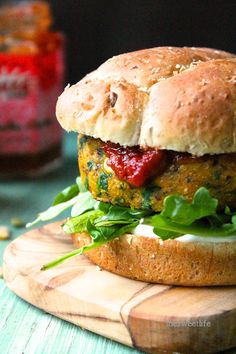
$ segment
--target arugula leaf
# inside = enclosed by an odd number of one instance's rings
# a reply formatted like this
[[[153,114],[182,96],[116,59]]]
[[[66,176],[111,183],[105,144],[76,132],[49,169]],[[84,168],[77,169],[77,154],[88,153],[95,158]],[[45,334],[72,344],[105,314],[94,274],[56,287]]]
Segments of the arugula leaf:
[[[130,209],[128,208],[114,205],[111,205],[108,212],[106,216],[107,220],[128,220],[131,218],[130,211],[129,213]]]
[[[233,225],[236,227],[236,215],[233,215],[231,220],[232,220]]]
[[[81,232],[87,231],[87,227],[86,227],[88,220],[89,219],[93,220],[105,214],[102,211],[98,210],[92,210],[86,212],[81,215],[71,218],[65,222],[62,226],[64,232],[68,234],[76,233]]]
[[[71,199],[77,195],[78,195],[80,191],[82,193],[87,191],[85,187],[82,182],[81,177],[77,177],[76,179],[76,183],[72,185],[67,187],[55,196],[52,206],[55,205],[65,202]]]
[[[227,215],[236,215],[236,212],[234,211],[235,212],[231,211],[231,209],[227,206],[226,205],[224,213]]]
[[[236,224],[226,223],[218,227],[211,227],[209,224],[208,227],[201,221],[197,221],[190,225],[185,225],[176,223],[170,220],[166,219],[160,215],[153,216],[153,221],[154,231],[162,240],[173,239],[185,234],[191,234],[196,236],[209,237],[218,237],[235,236],[236,232]]]
[[[153,214],[154,212],[152,210],[148,209],[149,210],[137,209],[129,209],[129,214],[134,217],[141,218],[143,218]]]
[[[91,193],[87,191],[87,192],[80,193],[76,202],[72,207],[71,211],[71,215],[72,217],[80,215],[86,211],[91,210],[93,209],[96,203],[96,200],[92,197]]]
[[[77,178],[76,183],[66,188],[58,194],[54,200],[53,205],[45,211],[39,214],[35,221],[26,225],[31,226],[40,221],[46,221],[52,219],[57,216],[66,209],[71,208],[71,218],[66,221],[62,227],[65,233],[87,232],[92,238],[91,244],[87,245],[68,254],[42,267],[43,270],[47,269],[59,264],[65,260],[106,243],[123,234],[130,232],[140,223],[151,225],[157,236],[164,240],[173,239],[185,234],[191,234],[204,237],[221,237],[234,236],[236,233],[236,212],[232,212],[226,205],[224,212],[217,213],[218,200],[212,197],[207,189],[203,187],[199,188],[195,194],[190,204],[182,195],[171,195],[165,198],[162,213],[156,213],[149,209],[133,209],[126,207],[118,206],[107,203],[96,201],[91,194],[82,183],[81,178]]]
[[[95,224],[95,221],[88,220],[87,225],[87,230],[90,235],[94,241],[105,240],[108,242],[108,241],[110,238],[115,232],[117,228],[116,225],[102,226],[97,227]]]
[[[81,177],[77,177],[76,179],[76,183],[78,186],[80,192],[82,193],[87,191],[87,189],[83,183],[82,184],[82,180]]]
[[[152,217],[148,221],[154,228],[154,232],[163,240],[176,238],[184,234],[192,234],[197,236],[210,237],[219,237],[235,235],[236,231],[236,215],[231,216],[224,214],[218,214],[216,210],[218,203],[217,199],[210,196],[209,192],[206,188],[202,187],[197,190],[191,203],[188,203],[184,197],[179,195],[171,195],[164,199],[164,207],[161,213]]]
[[[111,206],[111,204],[103,202],[97,202],[96,206],[95,204],[95,210],[96,208],[104,212],[105,214],[108,213],[109,210]]]
[[[162,216],[169,218],[176,222],[181,224],[188,225],[192,224],[195,220],[200,219],[209,215],[216,215],[216,210],[218,203],[217,199],[211,197],[209,192],[206,188],[202,187],[197,190],[195,194],[191,204],[187,202],[187,201],[183,196],[179,195],[171,195],[165,198],[163,211],[161,213]]]
[[[33,222],[25,224],[27,228],[32,226],[41,221],[47,221],[52,219],[59,215],[65,210],[69,208],[77,202],[79,198],[79,195],[75,197],[63,203],[62,203],[52,206],[45,211],[38,214],[38,216]]]
[[[92,249],[100,246],[108,242],[108,241],[104,239],[103,241],[98,242],[94,242],[90,243],[92,244],[86,245],[69,253],[53,261],[42,266],[41,270],[44,271],[54,267],[62,263],[66,260],[71,258],[77,255],[81,255],[83,253]]]
[[[97,207],[96,209],[81,213],[80,215],[70,219],[63,225],[63,229],[66,233],[87,232],[91,236],[92,240],[91,244],[74,251],[50,263],[43,266],[41,270],[45,270],[59,264],[67,259],[108,242],[126,233],[131,231],[139,224],[140,220],[144,213],[140,211],[136,211],[123,207],[113,206],[107,203],[96,203],[92,205]],[[87,192],[81,194],[86,196]],[[133,212],[135,216],[131,216]]]
[[[87,225],[87,230],[90,235],[95,239],[100,238],[108,238],[114,235],[116,237],[126,232],[131,231],[139,224],[139,220],[118,220],[101,221],[98,219],[96,219],[92,222],[89,218]]]
[[[153,230],[154,233],[163,240],[173,239],[178,237],[182,236],[182,234],[178,232],[168,230],[159,228],[160,227],[154,227]]]
[[[69,208],[75,206],[73,210],[72,216],[78,215],[88,210],[93,209],[93,206],[96,202],[92,197],[90,193],[87,191],[83,185],[80,177],[78,177],[75,184],[66,188],[57,195],[54,200],[51,207],[44,211],[38,214],[38,216],[33,222],[25,224],[27,228],[32,226],[41,221],[47,221],[53,219],[59,215],[64,211]],[[88,204],[86,207],[86,202]]]
[[[131,223],[118,228],[117,229],[114,236],[114,233],[113,236],[118,237],[124,235],[126,233],[130,232],[139,224],[139,220],[136,220]]]
[[[61,191],[55,198],[52,204],[53,206],[67,201],[71,199],[77,195],[79,194],[79,189],[78,184],[74,184],[70,186]]]
[[[126,225],[118,229],[116,227],[112,227],[96,228],[92,222],[88,218],[87,229],[91,236],[93,241],[88,245],[84,246],[69,253],[60,258],[49,263],[45,265],[40,269],[43,270],[47,270],[51,268],[60,264],[66,260],[71,258],[77,255],[81,255],[83,253],[92,249],[100,246],[107,243],[107,242],[111,241],[117,237],[130,231],[135,227],[136,227],[139,222],[138,221],[131,223],[133,224]]]

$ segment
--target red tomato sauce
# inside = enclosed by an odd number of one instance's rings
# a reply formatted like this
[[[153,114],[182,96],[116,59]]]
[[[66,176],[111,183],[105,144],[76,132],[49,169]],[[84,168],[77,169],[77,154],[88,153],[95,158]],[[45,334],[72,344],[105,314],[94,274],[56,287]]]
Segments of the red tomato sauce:
[[[142,149],[138,146],[130,147],[124,147],[118,144],[108,143],[104,143],[103,149],[108,158],[107,165],[110,166],[120,180],[123,180],[128,182],[134,186],[137,187],[144,185],[151,177],[153,177],[162,171],[165,164],[166,158],[166,152],[162,150],[150,149]]]

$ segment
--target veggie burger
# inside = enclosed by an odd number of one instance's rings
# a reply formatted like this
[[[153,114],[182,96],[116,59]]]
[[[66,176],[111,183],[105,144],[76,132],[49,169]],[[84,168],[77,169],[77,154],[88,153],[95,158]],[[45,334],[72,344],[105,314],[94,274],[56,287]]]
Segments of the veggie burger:
[[[211,285],[236,285],[236,56],[226,52],[205,48],[193,48],[159,47],[119,55],[110,59],[75,85],[67,87],[58,100],[56,111],[57,118],[64,129],[78,132],[78,148],[80,176],[75,183],[58,194],[50,208],[39,215],[35,222],[48,220],[67,208],[71,208],[71,215],[62,226],[64,231],[71,235],[76,248],[73,252],[44,266],[43,269],[47,269],[73,256],[83,253],[93,262],[102,268],[129,278],[156,283],[196,286]]]

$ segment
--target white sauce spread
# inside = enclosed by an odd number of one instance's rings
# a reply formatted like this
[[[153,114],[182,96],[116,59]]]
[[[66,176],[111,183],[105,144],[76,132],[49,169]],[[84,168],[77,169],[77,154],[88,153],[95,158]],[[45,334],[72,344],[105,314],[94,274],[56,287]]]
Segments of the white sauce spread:
[[[183,242],[205,242],[203,243],[212,242],[216,243],[231,242],[236,242],[236,234],[235,236],[221,237],[207,237],[197,236],[189,234],[186,234],[175,239],[176,241]],[[158,237],[153,231],[153,227],[149,225],[141,224],[140,224],[130,233],[140,236],[142,236],[154,238]]]

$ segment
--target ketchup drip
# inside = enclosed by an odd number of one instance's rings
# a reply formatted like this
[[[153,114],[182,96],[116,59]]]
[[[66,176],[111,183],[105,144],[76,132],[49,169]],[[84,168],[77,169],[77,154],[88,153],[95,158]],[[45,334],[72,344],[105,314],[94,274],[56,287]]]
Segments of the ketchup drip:
[[[108,158],[107,165],[110,166],[120,180],[124,180],[136,187],[142,186],[146,182],[152,177],[153,177],[162,171],[166,161],[165,157],[166,155],[165,151],[153,149],[142,149],[138,146],[130,147],[124,147],[118,144],[108,143],[104,143],[103,149]]]

